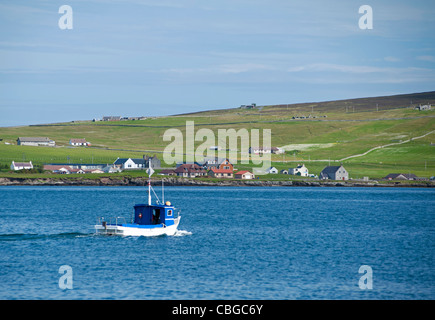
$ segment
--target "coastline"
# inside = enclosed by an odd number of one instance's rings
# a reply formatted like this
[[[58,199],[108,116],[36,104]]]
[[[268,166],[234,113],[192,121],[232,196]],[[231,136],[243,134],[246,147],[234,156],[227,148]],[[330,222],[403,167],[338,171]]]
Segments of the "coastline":
[[[288,181],[278,180],[274,181],[254,180],[228,180],[210,181],[180,178],[164,177],[161,179],[152,179],[151,184],[157,186],[161,185],[162,179],[165,186],[226,186],[245,187],[249,186],[260,187],[293,187],[291,186],[299,187],[303,186],[314,187],[406,187],[435,188],[435,181],[360,181],[352,180],[342,181],[320,180],[315,181],[311,180],[294,180]],[[86,177],[70,178],[58,177],[54,178],[50,177],[46,178],[10,177],[4,177],[0,178],[0,186],[145,186],[147,183],[147,178],[143,177],[131,177],[126,176],[116,178],[106,177],[90,178]]]

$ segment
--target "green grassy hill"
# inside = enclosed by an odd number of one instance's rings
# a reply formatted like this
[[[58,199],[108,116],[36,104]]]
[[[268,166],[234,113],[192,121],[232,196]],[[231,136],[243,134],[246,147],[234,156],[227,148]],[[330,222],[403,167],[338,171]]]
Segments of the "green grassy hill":
[[[144,154],[160,154],[169,143],[163,140],[163,135],[168,128],[176,128],[185,133],[186,121],[195,121],[195,131],[205,127],[212,130],[217,138],[217,129],[272,129],[272,146],[285,147],[286,151],[285,155],[273,155],[273,164],[279,169],[289,168],[298,163],[305,163],[312,173],[318,174],[325,165],[343,163],[353,178],[367,176],[378,178],[394,172],[414,173],[419,176],[428,177],[435,175],[435,133],[427,134],[435,129],[435,110],[423,111],[416,110],[410,105],[435,104],[435,91],[408,95],[286,105],[266,106],[254,109],[239,109],[215,110],[135,121],[101,122],[77,122],[30,126],[0,128],[0,165],[9,166],[12,161],[32,160],[35,164],[72,162],[87,163],[113,163],[117,157],[140,157]],[[56,141],[57,148],[41,147],[17,146],[15,141],[20,137],[39,136],[48,137]],[[85,138],[92,143],[92,147],[71,147],[68,143],[70,138]],[[372,151],[363,156],[342,160],[347,157],[363,153],[375,147],[399,142],[405,142]],[[239,165],[236,167],[250,169],[248,165]],[[221,141],[216,140],[212,145],[220,145]],[[423,138],[415,139],[426,134]]]

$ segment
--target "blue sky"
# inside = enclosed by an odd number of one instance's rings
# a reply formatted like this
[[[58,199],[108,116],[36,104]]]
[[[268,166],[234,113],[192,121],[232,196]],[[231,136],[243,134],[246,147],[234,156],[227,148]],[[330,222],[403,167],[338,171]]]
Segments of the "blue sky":
[[[435,2],[426,0],[402,1],[309,0],[301,1],[277,0],[266,1],[250,0],[61,0],[1,0],[0,5],[0,126],[21,125],[98,118],[104,115],[137,116],[176,114],[202,110],[236,107],[254,102],[260,105],[320,101],[430,91],[435,90]],[[58,27],[59,7],[66,4],[73,8],[73,30],[62,30]],[[366,4],[373,8],[373,30],[361,30],[358,25],[360,6]]]

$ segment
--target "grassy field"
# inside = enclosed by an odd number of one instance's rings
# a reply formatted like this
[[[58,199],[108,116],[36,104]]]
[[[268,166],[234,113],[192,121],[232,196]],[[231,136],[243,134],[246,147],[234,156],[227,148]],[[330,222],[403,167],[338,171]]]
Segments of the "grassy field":
[[[141,157],[145,154],[151,155],[155,154],[159,157],[169,142],[162,141],[165,131],[171,128],[179,129],[185,137],[186,121],[195,121],[195,132],[201,129],[211,129],[217,138],[209,145],[222,145],[223,141],[217,139],[219,129],[259,129],[261,137],[263,129],[270,129],[272,133],[272,146],[286,146],[286,154],[272,156],[273,165],[280,169],[287,169],[301,163],[305,163],[311,173],[318,174],[327,164],[336,165],[345,157],[363,153],[374,147],[411,140],[405,143],[379,149],[371,152],[364,156],[342,161],[353,178],[368,176],[374,178],[379,178],[393,172],[413,173],[419,176],[428,177],[435,175],[435,133],[420,139],[413,139],[435,130],[435,110],[419,111],[409,107],[409,99],[416,103],[435,103],[435,92],[411,96],[398,96],[291,105],[269,106],[251,110],[241,109],[214,110],[168,117],[161,117],[137,121],[101,122],[74,122],[36,126],[6,127],[0,128],[0,166],[10,165],[11,161],[31,161],[35,164],[54,163],[113,163],[117,157]],[[56,141],[56,147],[39,147],[17,146],[16,141],[19,136],[26,137],[39,136],[48,137]],[[71,138],[85,138],[92,143],[92,147],[71,147],[68,143]],[[275,175],[269,179],[288,179],[288,176]],[[252,165],[237,165],[242,169],[252,169]],[[306,119],[292,119],[292,117],[310,116]],[[195,148],[203,142],[196,141]]]

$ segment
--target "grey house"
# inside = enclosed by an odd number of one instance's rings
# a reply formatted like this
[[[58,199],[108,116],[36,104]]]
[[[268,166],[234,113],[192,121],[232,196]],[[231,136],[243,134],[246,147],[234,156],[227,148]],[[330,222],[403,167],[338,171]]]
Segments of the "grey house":
[[[342,166],[328,166],[323,169],[319,176],[319,179],[344,180],[348,180],[349,178],[348,172],[347,172],[345,168],[341,165]]]
[[[160,169],[161,167],[161,162],[155,155],[151,157],[150,157],[147,155],[144,156],[145,167],[148,168],[150,163],[152,168],[156,169]]]

